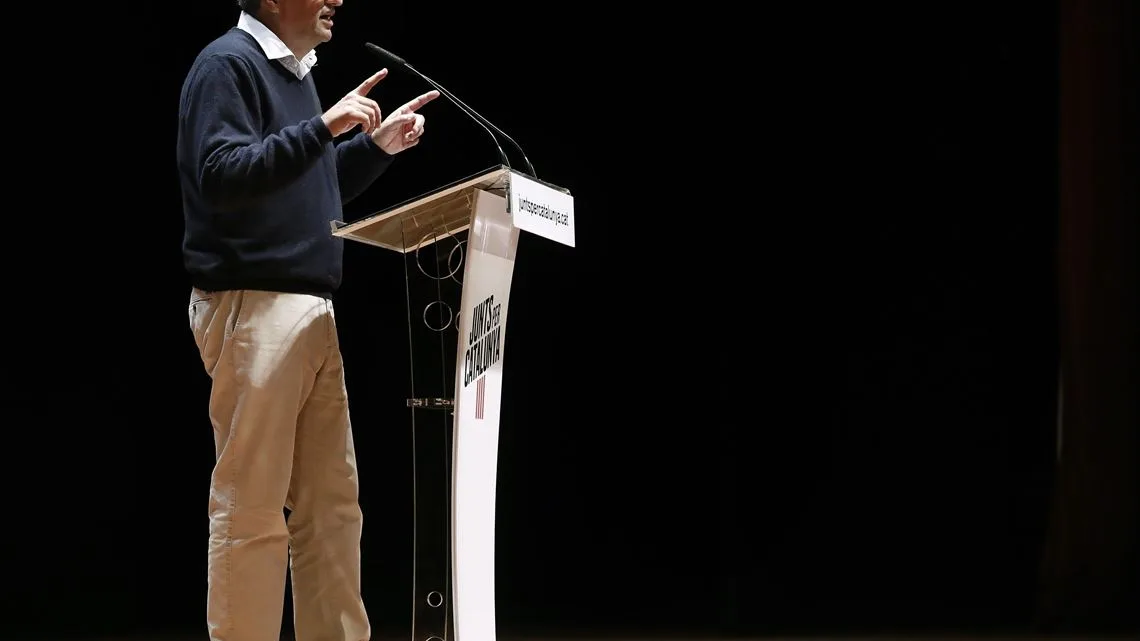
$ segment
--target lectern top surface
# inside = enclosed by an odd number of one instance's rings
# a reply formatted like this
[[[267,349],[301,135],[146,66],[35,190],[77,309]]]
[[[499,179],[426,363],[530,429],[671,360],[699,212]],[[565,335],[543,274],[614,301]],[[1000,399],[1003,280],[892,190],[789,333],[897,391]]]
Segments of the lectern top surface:
[[[439,238],[460,232],[469,228],[473,191],[478,190],[497,192],[504,196],[510,176],[510,169],[504,166],[497,166],[445,185],[402,203],[386,208],[352,223],[334,221],[332,233],[336,236],[404,253],[429,244]]]

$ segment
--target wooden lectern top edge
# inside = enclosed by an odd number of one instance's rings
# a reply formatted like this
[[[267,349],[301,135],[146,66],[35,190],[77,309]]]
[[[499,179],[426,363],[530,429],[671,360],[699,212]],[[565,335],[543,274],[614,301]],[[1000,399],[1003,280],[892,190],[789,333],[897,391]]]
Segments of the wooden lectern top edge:
[[[352,223],[336,222],[335,236],[348,236],[360,230],[416,208],[423,207],[433,202],[466,189],[477,187],[486,189],[495,187],[497,183],[504,183],[511,169],[499,165],[458,180],[421,195],[381,210]]]
[[[460,233],[469,227],[470,208],[474,191],[483,190],[507,195],[513,171],[509,166],[497,165],[455,181],[350,223],[335,220],[331,224],[333,235],[402,253],[406,253],[431,244],[440,238]],[[526,178],[567,194],[570,190],[533,178],[527,174]]]

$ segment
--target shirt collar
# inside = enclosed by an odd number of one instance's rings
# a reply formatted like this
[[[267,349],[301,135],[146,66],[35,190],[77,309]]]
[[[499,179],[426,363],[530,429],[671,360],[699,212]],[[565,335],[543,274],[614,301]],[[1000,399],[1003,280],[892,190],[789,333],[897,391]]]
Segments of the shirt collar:
[[[316,64],[317,58],[315,51],[311,51],[299,60],[278,36],[253,16],[242,10],[236,27],[250,34],[258,43],[269,59],[278,61],[301,80]]]

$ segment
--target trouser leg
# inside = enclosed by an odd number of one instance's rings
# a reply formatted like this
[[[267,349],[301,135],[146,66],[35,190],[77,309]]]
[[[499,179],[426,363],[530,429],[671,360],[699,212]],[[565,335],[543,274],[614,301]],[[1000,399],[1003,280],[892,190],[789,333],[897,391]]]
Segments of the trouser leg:
[[[343,367],[332,310],[329,303],[328,355],[317,374],[313,389],[301,410],[289,504],[291,512],[288,523],[292,545],[292,581],[297,641],[368,641],[371,627],[361,598],[360,549],[362,518],[358,500],[358,479]]]
[[[205,366],[213,381],[208,411],[215,432],[216,462],[210,479],[207,618],[211,641],[279,641],[288,557],[288,532],[283,512],[292,477],[295,439],[300,409],[312,386],[324,348],[325,329],[321,326],[322,298],[248,291],[210,293],[195,292],[190,308],[191,326]]]

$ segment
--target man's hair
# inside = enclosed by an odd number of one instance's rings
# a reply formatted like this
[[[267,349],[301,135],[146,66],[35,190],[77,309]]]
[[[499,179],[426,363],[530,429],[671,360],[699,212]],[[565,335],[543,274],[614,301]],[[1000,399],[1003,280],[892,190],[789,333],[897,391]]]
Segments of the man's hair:
[[[257,15],[260,4],[260,0],[236,0],[238,7],[245,12],[255,16]]]

